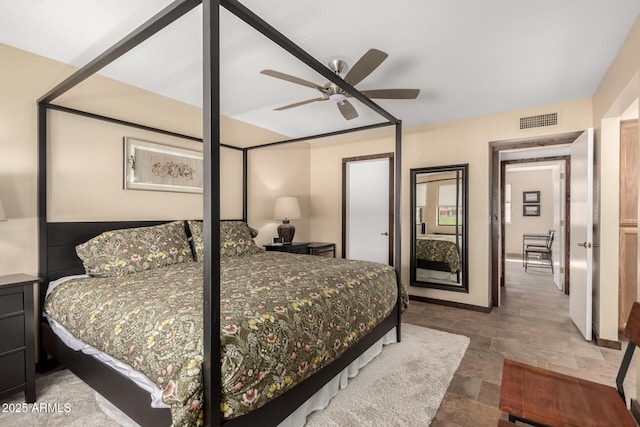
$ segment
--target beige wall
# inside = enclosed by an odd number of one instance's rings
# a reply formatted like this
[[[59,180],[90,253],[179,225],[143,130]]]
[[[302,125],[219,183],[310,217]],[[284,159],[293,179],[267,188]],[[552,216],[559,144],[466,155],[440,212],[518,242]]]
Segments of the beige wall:
[[[310,177],[309,173],[310,159],[309,144],[302,142],[251,150],[248,159],[248,196],[248,223],[253,227],[259,230],[259,236],[255,239],[258,246],[271,242],[272,237],[277,237],[277,225],[282,222],[273,219],[274,200],[278,196],[295,196],[299,199],[301,214],[301,219],[290,221],[296,228],[294,241],[309,241],[310,237],[311,210],[310,205]]]
[[[409,281],[410,228],[409,197],[409,169],[414,168],[469,163],[469,215],[468,228],[469,250],[469,294],[439,290],[411,287],[409,293],[416,295],[485,307],[490,304],[491,285],[490,270],[490,151],[489,142],[530,137],[583,130],[592,126],[591,99],[585,99],[556,104],[407,129],[403,129],[402,216],[402,279],[406,285]],[[330,141],[311,145],[311,239],[341,243],[341,158],[394,151],[394,136],[392,128],[384,128],[373,131],[334,138]],[[541,114],[558,111],[559,121],[558,126],[523,130],[519,130],[519,117]]]
[[[543,169],[545,170],[519,171],[507,172],[505,178],[505,184],[511,184],[512,200],[511,224],[505,224],[505,250],[507,254],[522,255],[522,234],[546,234],[553,226],[554,191],[553,186],[553,176],[552,169]],[[523,191],[540,191],[540,216],[523,216]]]
[[[201,144],[136,129],[57,112],[50,112],[49,134],[53,148],[47,157],[50,170],[48,186],[49,219],[57,221],[92,220],[202,218],[202,196],[194,194],[122,190],[122,136],[128,136],[197,149]],[[0,43],[0,136],[0,193],[9,221],[0,223],[0,275],[20,272],[37,274],[37,175],[36,100],[73,72],[75,68]],[[93,76],[56,102],[68,106],[197,137],[202,135],[202,112],[199,108],[172,100],[99,76]],[[302,177],[290,188],[274,188],[271,195],[285,195],[277,191],[290,191],[303,196],[303,212],[308,209],[308,148],[302,150],[285,149],[284,157],[267,165],[271,178],[286,181],[294,170]],[[221,152],[222,198],[222,217],[241,218],[241,152],[222,148]],[[221,117],[221,137],[223,143],[241,146],[284,139],[283,136],[225,117]],[[261,205],[264,192],[256,192],[257,202],[250,198],[249,203],[253,207]],[[303,220],[300,235],[307,238],[308,230]],[[259,166],[254,166],[254,176],[259,173]],[[305,159],[306,163],[300,161],[299,151]],[[290,153],[292,161],[286,159]]]

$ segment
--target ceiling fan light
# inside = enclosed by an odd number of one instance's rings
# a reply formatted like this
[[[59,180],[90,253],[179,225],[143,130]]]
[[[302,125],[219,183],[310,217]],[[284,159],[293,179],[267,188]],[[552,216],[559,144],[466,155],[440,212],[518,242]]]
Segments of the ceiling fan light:
[[[329,99],[333,101],[342,101],[346,99],[346,97],[344,94],[338,93],[334,93],[329,96]]]

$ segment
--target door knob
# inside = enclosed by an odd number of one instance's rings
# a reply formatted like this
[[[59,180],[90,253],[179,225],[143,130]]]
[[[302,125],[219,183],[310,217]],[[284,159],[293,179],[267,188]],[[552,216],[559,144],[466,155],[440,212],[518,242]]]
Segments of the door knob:
[[[589,242],[586,242],[586,241],[582,243],[578,243],[577,245],[585,248],[591,248],[592,246],[593,245]]]
[[[385,236],[389,236],[389,233],[387,232],[382,232],[384,233],[380,233],[380,234]]]

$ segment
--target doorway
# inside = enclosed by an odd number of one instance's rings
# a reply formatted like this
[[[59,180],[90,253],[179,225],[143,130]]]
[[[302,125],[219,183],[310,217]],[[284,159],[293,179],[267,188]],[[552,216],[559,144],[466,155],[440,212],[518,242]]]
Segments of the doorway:
[[[394,201],[394,153],[379,154],[342,159],[342,258],[365,260],[384,263],[393,265]]]
[[[523,265],[552,276],[557,290],[569,295],[569,259],[566,244],[568,238],[570,206],[570,183],[567,179],[570,175],[570,147],[563,146],[553,150],[559,155],[551,157],[534,157],[537,151],[521,151],[509,152],[501,162],[501,183],[503,206],[503,214],[501,220],[501,240],[503,270],[507,259],[518,259]],[[544,245],[552,232],[550,259],[540,256],[539,262],[529,257],[529,261],[525,262],[525,244]],[[525,194],[534,195],[536,200],[524,200]]]
[[[536,154],[529,156],[534,158],[557,157],[557,153],[552,150],[560,146],[568,146],[584,132],[579,131],[567,133],[533,138],[491,142],[491,191],[492,196],[491,209],[491,248],[492,260],[491,264],[492,288],[491,294],[493,306],[499,306],[500,287],[504,286],[505,256],[504,258],[502,237],[504,233],[502,225],[502,219],[504,215],[504,207],[501,202],[503,199],[501,181],[501,157],[510,151],[517,151],[536,150]]]

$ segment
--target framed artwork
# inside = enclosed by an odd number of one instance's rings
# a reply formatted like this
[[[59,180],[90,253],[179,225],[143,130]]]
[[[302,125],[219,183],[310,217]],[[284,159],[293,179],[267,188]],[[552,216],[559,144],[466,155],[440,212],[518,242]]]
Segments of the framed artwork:
[[[540,203],[540,191],[524,191],[523,194],[523,203]]]
[[[203,193],[203,156],[202,152],[124,136],[124,189],[198,193]]]
[[[540,216],[540,205],[538,204],[534,204],[530,205],[523,205],[523,216]]]

